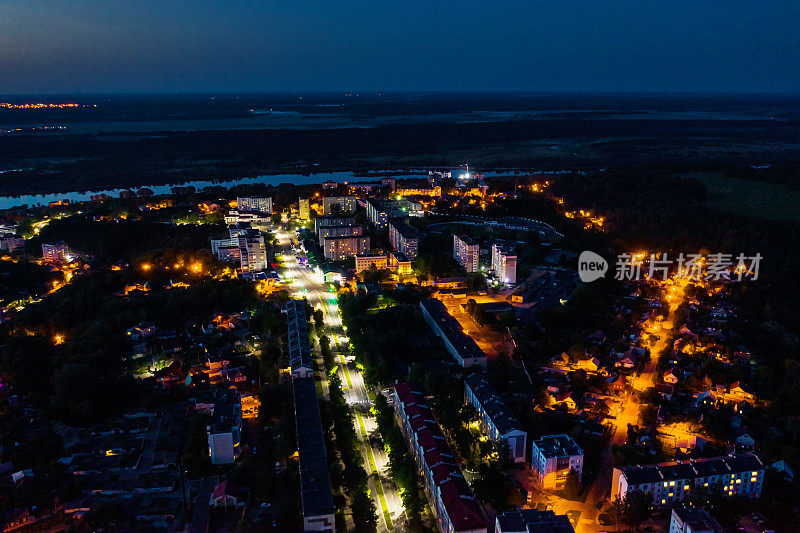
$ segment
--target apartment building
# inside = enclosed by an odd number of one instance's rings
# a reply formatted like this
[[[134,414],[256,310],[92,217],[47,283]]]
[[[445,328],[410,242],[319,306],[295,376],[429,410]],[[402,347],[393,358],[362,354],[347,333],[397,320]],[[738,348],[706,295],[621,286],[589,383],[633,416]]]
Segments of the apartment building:
[[[418,234],[416,230],[404,222],[397,220],[392,220],[388,225],[390,242],[394,250],[403,253],[412,261],[417,258],[419,239]]]
[[[360,236],[363,234],[363,230],[362,226],[348,225],[342,226],[330,226],[320,227],[318,234],[319,241],[319,245],[323,246],[325,237],[345,237]]]
[[[386,230],[390,221],[395,218],[404,218],[408,216],[408,212],[403,210],[403,206],[400,202],[393,200],[367,199],[366,204],[366,212],[369,219],[376,227],[379,230]]]
[[[491,268],[499,279],[504,283],[509,285],[516,283],[516,275],[517,257],[513,251],[499,243],[492,244],[492,261]]]
[[[324,238],[322,247],[325,259],[336,261],[346,259],[361,254],[365,254],[369,252],[370,248],[370,236],[350,236],[328,237]]]
[[[401,383],[394,386],[394,405],[400,428],[423,476],[425,491],[441,532],[453,532],[488,533],[488,521],[480,504],[476,501],[471,489],[459,467],[454,453],[446,441],[439,425],[421,393],[413,390],[409,384]]]
[[[314,218],[315,227],[314,232],[319,233],[321,227],[340,226],[355,226],[356,224],[355,218],[351,216],[325,216],[321,217]]]
[[[238,210],[230,210],[224,218],[225,223],[229,225],[233,225],[241,223],[260,224],[266,224],[271,222],[270,217],[262,213],[252,212],[246,212]]]
[[[516,462],[525,462],[527,434],[517,419],[498,395],[495,389],[482,374],[471,374],[465,380],[465,403],[473,406],[478,414],[481,430],[492,442],[505,442],[508,447],[511,458]]]
[[[560,490],[564,488],[566,477],[570,470],[574,470],[578,474],[579,480],[582,473],[583,461],[583,451],[571,437],[565,434],[544,436],[532,442],[531,466],[533,471],[537,476],[543,488]]]
[[[356,274],[371,269],[373,264],[377,270],[380,270],[388,268],[388,259],[386,255],[382,254],[361,254],[355,256],[355,266]]]
[[[357,205],[357,200],[355,196],[334,196],[330,197],[323,197],[323,215],[327,216],[329,215],[350,214],[355,213]]]
[[[269,215],[273,213],[273,199],[270,197],[237,197],[237,209],[242,212],[259,213]]]
[[[310,198],[299,198],[298,211],[300,220],[306,221],[310,220]]]
[[[282,310],[287,319],[287,344],[289,356],[291,374],[293,379],[313,378],[313,372],[312,354],[309,340],[306,310],[304,301],[296,300],[289,300],[284,306]]]
[[[420,185],[418,186],[403,186],[396,189],[396,193],[405,196],[421,196],[438,197],[442,195],[442,190],[441,186],[428,186]]]
[[[574,529],[571,524],[567,515],[556,515],[552,510],[542,511],[534,509],[522,509],[515,511],[511,511],[496,515],[495,526],[495,533],[574,533]]]
[[[41,245],[43,258],[44,262],[54,264],[68,262],[67,256],[69,255],[68,245],[63,241],[59,241],[54,243],[44,243]]]
[[[0,238],[0,251],[4,251],[13,252],[19,249],[24,248],[25,239],[24,238],[13,233],[4,233]]]
[[[209,453],[212,464],[216,465],[225,464],[232,464],[239,457],[242,426],[241,397],[236,389],[228,389],[223,391],[218,391],[214,400],[211,416],[207,425],[207,430]]]
[[[264,237],[259,230],[252,229],[244,235],[239,235],[237,239],[238,241],[240,266],[241,272],[260,272],[266,270],[267,266],[267,257]]]
[[[265,240],[262,233],[258,230],[250,227],[249,223],[240,223],[229,227],[229,238],[211,239],[211,253],[221,261],[234,262],[242,272],[259,272],[267,269],[267,260]]]
[[[398,275],[409,275],[413,273],[412,261],[404,254],[400,252],[390,252],[388,258],[388,267],[396,271]]]
[[[478,272],[479,246],[471,237],[465,235],[453,234],[453,256],[464,268],[468,272]]]
[[[634,465],[622,468],[614,468],[612,479],[612,499],[617,495],[624,496],[630,491],[645,492],[652,495],[654,506],[671,507],[679,503],[696,487],[719,486],[723,494],[728,496],[739,495],[756,498],[761,496],[765,466],[755,454],[746,453],[708,458],[693,459],[646,465]]]
[[[326,451],[323,429],[315,385],[313,377],[296,379],[292,382],[293,392],[300,478],[301,505],[303,517],[303,531],[324,532],[335,532],[335,509],[331,490],[329,468]]]
[[[486,355],[470,336],[465,334],[460,324],[447,310],[443,303],[437,299],[429,298],[421,300],[420,305],[423,316],[436,335],[443,339],[446,349],[462,367],[467,368],[475,365],[485,369],[487,364]]]
[[[703,508],[676,508],[672,510],[669,533],[724,533],[724,530],[717,521],[713,518]]]

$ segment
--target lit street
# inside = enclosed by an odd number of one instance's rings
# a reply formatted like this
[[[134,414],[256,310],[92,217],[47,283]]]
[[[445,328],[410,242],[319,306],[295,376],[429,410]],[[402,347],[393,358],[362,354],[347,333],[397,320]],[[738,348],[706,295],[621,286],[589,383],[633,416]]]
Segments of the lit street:
[[[276,234],[286,267],[284,277],[292,282],[290,288],[295,297],[306,297],[313,308],[322,309],[324,314],[325,334],[330,338],[333,357],[338,364],[338,372],[345,398],[353,414],[356,433],[363,444],[364,467],[370,477],[370,491],[377,510],[379,531],[402,531],[403,510],[402,503],[396,487],[390,477],[388,458],[382,444],[382,439],[374,416],[370,411],[373,404],[362,374],[347,352],[347,339],[339,313],[336,295],[328,290],[313,271],[299,263],[291,249],[293,236],[281,228]]]

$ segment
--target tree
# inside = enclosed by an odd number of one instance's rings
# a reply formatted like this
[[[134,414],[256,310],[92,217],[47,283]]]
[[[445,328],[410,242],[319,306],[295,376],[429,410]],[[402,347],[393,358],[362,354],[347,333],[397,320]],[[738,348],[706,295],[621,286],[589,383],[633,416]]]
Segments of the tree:
[[[318,329],[323,327],[324,317],[323,311],[321,309],[318,309],[314,310],[313,315],[314,321]]]
[[[581,484],[580,477],[575,469],[570,469],[570,470],[566,477],[565,481],[564,492],[567,498],[571,500],[576,500],[580,496],[581,488]]]
[[[352,516],[356,531],[371,532],[376,530],[378,521],[375,504],[368,496],[366,491],[358,491],[352,495],[350,504]]]
[[[652,497],[650,493],[638,491],[628,491],[625,496],[617,496],[607,509],[606,512],[615,525],[620,526],[632,527],[640,523],[649,518],[651,510]]]

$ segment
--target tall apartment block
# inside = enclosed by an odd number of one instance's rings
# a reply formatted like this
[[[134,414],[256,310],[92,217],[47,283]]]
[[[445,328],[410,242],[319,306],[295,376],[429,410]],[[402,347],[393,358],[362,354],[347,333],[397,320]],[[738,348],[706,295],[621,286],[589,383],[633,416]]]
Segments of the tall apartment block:
[[[272,201],[272,197],[237,197],[237,208],[239,211],[260,213],[267,214],[271,214],[273,209]]]
[[[499,243],[492,244],[492,270],[494,270],[495,274],[503,283],[510,284],[516,283],[516,274],[517,256],[510,249]]]
[[[326,259],[335,261],[347,259],[347,258],[365,254],[370,251],[370,240],[369,236],[349,236],[327,237],[323,239],[323,254]]]
[[[319,228],[318,236],[320,246],[324,246],[324,239],[330,237],[344,237],[361,236],[363,233],[363,228],[360,226],[325,226]]]
[[[472,239],[469,236],[453,234],[453,257],[458,260],[460,264],[464,267],[467,272],[474,272],[478,271],[479,245]]]
[[[64,241],[59,241],[54,243],[43,243],[42,248],[43,260],[48,263],[57,263],[66,262],[68,253],[69,253],[68,246]]]
[[[390,242],[394,250],[402,253],[413,261],[418,256],[418,246],[419,240],[417,231],[407,224],[402,221],[394,220],[388,224]]]
[[[324,216],[322,217],[318,217],[314,219],[315,233],[319,234],[320,228],[327,227],[336,226],[340,227],[345,226],[356,226],[355,218],[351,216]]]
[[[357,200],[355,196],[339,196],[335,197],[323,197],[323,215],[348,214],[353,214],[356,210],[357,204]]]
[[[299,198],[299,206],[298,210],[300,219],[305,221],[310,220],[310,199],[306,198]]]
[[[222,239],[211,239],[211,252],[221,261],[237,262],[242,272],[259,272],[267,269],[267,258],[264,238],[260,231],[243,225],[229,227],[229,237]]]

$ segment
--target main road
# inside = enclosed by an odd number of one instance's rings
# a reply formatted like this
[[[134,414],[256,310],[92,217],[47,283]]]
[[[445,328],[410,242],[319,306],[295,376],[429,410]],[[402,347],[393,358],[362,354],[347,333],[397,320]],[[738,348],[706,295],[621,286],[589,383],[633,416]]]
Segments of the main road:
[[[276,232],[279,248],[283,255],[285,266],[284,278],[290,282],[291,290],[295,296],[306,297],[313,308],[324,310],[324,330],[331,342],[331,348],[341,382],[344,395],[353,416],[356,432],[361,442],[361,451],[364,458],[364,466],[370,476],[370,491],[379,515],[378,531],[403,531],[403,505],[396,486],[391,479],[388,461],[376,420],[371,411],[373,404],[362,374],[355,364],[347,348],[349,341],[343,328],[336,294],[328,291],[324,284],[314,272],[299,263],[292,248],[297,239],[283,227],[279,227]],[[322,376],[323,380],[327,380],[327,376]]]

